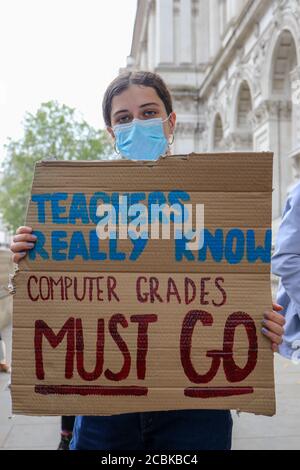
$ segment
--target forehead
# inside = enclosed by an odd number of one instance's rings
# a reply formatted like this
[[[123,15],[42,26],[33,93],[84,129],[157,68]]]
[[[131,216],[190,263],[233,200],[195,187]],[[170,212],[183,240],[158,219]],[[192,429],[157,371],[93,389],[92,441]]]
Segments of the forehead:
[[[155,103],[160,106],[165,107],[163,102],[158,95],[155,89],[151,87],[140,85],[130,85],[128,89],[124,90],[123,92],[118,95],[114,96],[112,100],[112,114],[120,109],[125,109],[130,110],[141,106],[146,103]]]

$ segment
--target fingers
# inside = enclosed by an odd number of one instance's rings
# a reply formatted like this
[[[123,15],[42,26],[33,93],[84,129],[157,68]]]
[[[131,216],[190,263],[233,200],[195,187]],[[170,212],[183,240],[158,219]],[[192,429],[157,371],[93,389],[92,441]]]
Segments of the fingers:
[[[18,264],[20,260],[26,256],[28,250],[32,249],[34,247],[34,243],[37,239],[36,235],[32,234],[32,228],[27,226],[20,226],[16,231],[16,235],[13,236],[13,240],[10,246],[10,249],[14,254],[12,258],[14,263]]]
[[[34,243],[32,242],[28,242],[24,241],[26,242],[21,242],[11,243],[10,248],[13,253],[17,253],[19,252],[28,250],[34,247]]]
[[[272,306],[273,310],[268,311],[264,312],[264,318],[262,321],[263,325],[262,332],[265,336],[271,340],[271,349],[274,353],[279,351],[279,345],[282,344],[283,340],[285,320],[284,316],[279,312],[283,310],[282,306],[274,302],[273,301]]]
[[[264,326],[270,331],[281,337],[284,333],[284,328],[280,325],[270,320],[265,319],[262,321]]]
[[[273,302],[272,305],[272,306],[275,311],[279,311],[283,310],[283,306],[282,306],[278,304]]]
[[[264,313],[264,317],[269,320],[270,320],[275,323],[276,323],[281,326],[283,326],[285,323],[285,319],[283,315],[279,313],[272,311],[267,311]]]
[[[21,226],[16,230],[16,234],[17,234],[31,233],[32,232],[32,228],[27,226]]]
[[[37,240],[37,236],[33,234],[25,233],[21,234],[18,234],[13,236],[13,242],[21,242],[25,241],[30,242],[34,242]]]
[[[32,234],[32,228],[30,227],[22,226],[17,229],[16,233],[17,234],[13,236],[13,240],[10,246],[11,251],[15,253],[33,248],[34,244],[34,243],[37,239],[36,235]]]
[[[276,334],[271,331],[270,332],[267,328],[263,327],[262,329],[262,333],[272,341],[272,343],[276,343],[274,344],[279,345],[283,342],[282,336]]]
[[[27,253],[25,252],[20,252],[15,254],[14,254],[12,258],[14,263],[18,264],[21,259],[25,257]]]
[[[14,263],[18,264],[20,260],[26,256],[28,250],[33,248],[34,247],[34,243],[24,242],[16,242],[18,243],[13,243],[9,246],[11,250],[14,254],[12,258]]]

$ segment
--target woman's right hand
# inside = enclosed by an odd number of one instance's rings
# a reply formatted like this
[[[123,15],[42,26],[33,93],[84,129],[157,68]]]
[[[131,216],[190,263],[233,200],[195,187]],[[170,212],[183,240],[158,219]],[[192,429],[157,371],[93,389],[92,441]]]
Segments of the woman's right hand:
[[[11,251],[14,253],[13,258],[12,257],[14,263],[18,263],[22,258],[26,256],[28,250],[32,249],[37,238],[36,236],[32,234],[32,228],[27,226],[21,226],[16,230],[16,234],[13,237],[13,241],[10,246]]]

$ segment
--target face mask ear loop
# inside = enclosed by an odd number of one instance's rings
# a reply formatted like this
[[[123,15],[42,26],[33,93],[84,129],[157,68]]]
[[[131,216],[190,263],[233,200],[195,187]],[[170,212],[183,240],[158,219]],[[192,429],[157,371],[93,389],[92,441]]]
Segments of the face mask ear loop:
[[[114,138],[114,146],[113,147],[117,155],[118,154],[119,156],[120,152],[117,148],[116,143],[116,138]],[[114,128],[110,127],[111,130],[114,130],[112,129]]]
[[[114,148],[115,152],[119,155],[120,153],[121,152],[117,149],[116,142],[115,140],[114,144]]]
[[[174,137],[175,139],[174,134],[172,134],[172,141],[170,141],[172,142],[168,141],[168,146],[170,147],[174,142]]]
[[[172,113],[171,112],[165,120],[162,120],[163,123],[169,120],[170,117]]]
[[[174,142],[174,138],[175,140],[174,132],[172,135],[172,139],[171,143],[168,139],[168,147],[170,147]],[[171,112],[168,117],[163,121],[161,122],[165,122],[168,121],[171,115]]]

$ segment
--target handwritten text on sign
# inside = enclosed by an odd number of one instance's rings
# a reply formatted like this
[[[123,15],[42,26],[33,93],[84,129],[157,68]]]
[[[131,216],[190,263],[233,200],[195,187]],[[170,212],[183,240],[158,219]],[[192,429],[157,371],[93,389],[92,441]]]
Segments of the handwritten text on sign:
[[[196,178],[205,171],[209,173],[210,164],[205,155],[193,155],[185,160],[172,157],[167,170],[161,161],[151,167],[137,162],[127,162],[132,174],[138,168],[140,177],[135,185],[136,192],[126,191],[121,171],[125,172],[126,162],[93,162],[92,171],[87,163],[48,162],[37,166],[26,223],[34,228],[38,241],[15,279],[16,292],[14,300],[14,357],[13,398],[15,412],[41,414],[111,414],[135,411],[198,408],[234,408],[266,414],[274,413],[274,391],[272,355],[269,344],[260,332],[263,313],[271,304],[269,269],[271,245],[270,215],[272,160],[270,154],[244,154],[242,163],[230,155],[234,172],[247,163],[255,178],[255,162],[260,170],[257,185],[248,183],[246,178],[232,191],[227,189],[231,177],[224,165],[222,180],[210,178],[213,192],[199,186],[198,191],[185,189],[179,184],[186,178],[192,184],[191,173]],[[95,228],[100,219],[95,216],[96,200],[115,202],[121,193],[128,195],[129,201],[196,203],[205,203],[204,244],[198,251],[189,250],[182,239],[116,239],[99,240]],[[152,169],[161,185],[161,191],[149,190],[147,179]],[[98,187],[106,187],[105,192],[96,191],[90,177],[98,176]],[[209,160],[225,165],[217,154]],[[128,189],[133,186],[127,173],[128,185]],[[70,188],[76,178],[76,191]],[[144,181],[147,191],[142,191]]]

